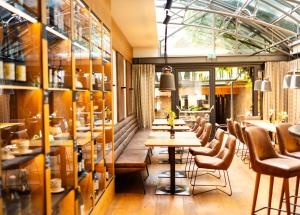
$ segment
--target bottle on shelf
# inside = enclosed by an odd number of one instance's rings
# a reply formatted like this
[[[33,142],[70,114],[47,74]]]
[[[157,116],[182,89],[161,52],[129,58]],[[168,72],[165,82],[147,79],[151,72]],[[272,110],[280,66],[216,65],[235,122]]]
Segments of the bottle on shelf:
[[[61,60],[60,63],[59,67],[57,71],[58,87],[63,87],[64,85],[65,71],[62,65]]]
[[[78,150],[78,173],[79,175],[85,172],[85,160],[83,155],[83,151],[81,147],[79,147]]]
[[[99,177],[95,171],[93,177],[93,183],[94,191],[96,194],[99,190]]]
[[[19,42],[18,48],[18,52],[16,61],[15,66],[16,71],[15,72],[16,77],[16,81],[26,82],[26,66],[24,57],[23,50],[21,43]]]
[[[49,25],[51,26],[55,26],[55,8],[54,10],[55,4],[55,0],[49,0]]]
[[[53,87],[53,69],[51,65],[52,64],[48,64],[48,70],[49,82],[49,86],[52,87]]]
[[[78,158],[78,161],[77,159],[78,165],[78,173],[79,175],[83,172],[81,163],[83,158],[82,154],[82,150],[80,146],[78,149],[78,156],[77,154]]]

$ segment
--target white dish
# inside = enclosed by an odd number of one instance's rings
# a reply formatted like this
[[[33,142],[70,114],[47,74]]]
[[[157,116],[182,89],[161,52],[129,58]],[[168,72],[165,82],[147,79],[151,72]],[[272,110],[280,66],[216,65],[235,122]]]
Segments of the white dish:
[[[51,190],[51,193],[56,194],[63,192],[65,189],[62,187],[54,190]]]
[[[2,155],[1,160],[4,160],[2,161],[6,160],[10,160],[15,158],[15,156],[11,155]]]
[[[26,150],[21,152],[17,150],[12,151],[12,154],[17,155],[23,155],[30,154],[34,151],[30,149],[28,149]]]

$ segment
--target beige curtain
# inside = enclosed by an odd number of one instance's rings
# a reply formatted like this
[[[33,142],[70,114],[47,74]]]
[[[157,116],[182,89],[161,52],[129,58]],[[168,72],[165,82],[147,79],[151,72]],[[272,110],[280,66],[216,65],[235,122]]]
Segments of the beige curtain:
[[[150,128],[154,117],[154,89],[155,65],[149,64],[137,64],[132,66],[133,83],[134,93],[135,99],[134,97],[135,104],[134,106],[137,117],[138,123],[141,128]]]
[[[292,69],[297,69],[297,60],[290,61],[270,62],[265,63],[265,77],[269,77],[271,82],[272,88],[272,92],[265,92],[263,95],[263,116],[264,120],[268,120],[270,108],[274,110],[275,120],[279,119],[278,113],[285,111],[288,113],[288,120],[291,124],[300,119],[300,90],[292,89],[283,89],[282,86],[283,82],[283,78],[286,73],[287,72]],[[298,60],[298,68],[300,68],[300,60]]]
[[[265,72],[264,76],[269,77],[271,82],[272,90],[271,92],[264,92],[263,95],[263,119],[265,120],[269,120],[269,112],[272,108],[274,111],[273,119],[277,120],[279,116],[278,113],[285,111],[289,111],[287,109],[287,91],[282,88],[283,78],[285,74],[288,63],[287,61],[282,61],[278,62],[269,62],[265,63]]]
[[[284,91],[287,91],[288,95],[288,103],[287,101],[288,106],[288,110],[289,122],[292,123],[298,122],[300,119],[300,90],[298,89],[288,89]],[[289,71],[295,69],[300,69],[300,59],[298,59],[289,62],[289,68],[288,66]]]

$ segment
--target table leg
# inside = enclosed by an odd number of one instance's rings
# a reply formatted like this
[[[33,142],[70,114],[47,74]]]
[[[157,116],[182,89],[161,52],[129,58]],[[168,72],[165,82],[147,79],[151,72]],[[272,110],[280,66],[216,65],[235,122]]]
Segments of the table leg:
[[[173,196],[175,193],[175,147],[168,147],[169,154],[170,170],[170,192]]]
[[[156,194],[161,195],[182,195],[187,196],[185,195],[190,195],[189,186],[184,186],[176,185],[175,180],[175,157],[175,147],[168,147],[169,154],[170,170],[170,184],[166,186],[158,186],[156,192]]]

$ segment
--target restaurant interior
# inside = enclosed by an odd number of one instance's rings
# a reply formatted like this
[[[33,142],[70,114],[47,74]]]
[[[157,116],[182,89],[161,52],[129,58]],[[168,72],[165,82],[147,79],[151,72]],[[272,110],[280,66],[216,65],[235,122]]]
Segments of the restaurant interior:
[[[300,1],[296,0],[44,0],[0,0],[0,215],[153,215],[189,215],[300,214],[299,184],[300,178]]]

